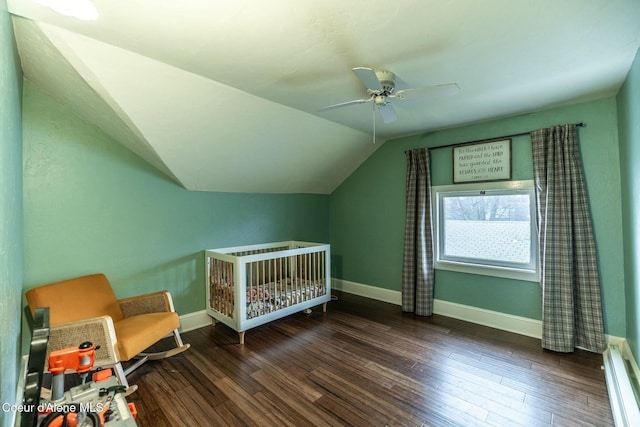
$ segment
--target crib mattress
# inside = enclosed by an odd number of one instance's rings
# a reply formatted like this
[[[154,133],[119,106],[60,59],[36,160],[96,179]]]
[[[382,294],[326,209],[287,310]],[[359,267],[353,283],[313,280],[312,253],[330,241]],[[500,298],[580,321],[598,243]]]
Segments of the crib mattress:
[[[316,282],[308,280],[287,278],[281,281],[255,285],[246,290],[246,319],[250,319],[321,296],[326,294],[325,282],[321,281]],[[212,293],[215,295],[213,307],[226,307],[225,311],[232,317],[234,297],[234,290],[230,285],[224,284],[215,285],[220,292]]]
[[[289,306],[326,294],[325,282],[314,282],[299,279],[295,280],[287,279],[277,283],[270,283],[253,287],[247,290],[246,295],[246,307],[247,319],[251,319]]]

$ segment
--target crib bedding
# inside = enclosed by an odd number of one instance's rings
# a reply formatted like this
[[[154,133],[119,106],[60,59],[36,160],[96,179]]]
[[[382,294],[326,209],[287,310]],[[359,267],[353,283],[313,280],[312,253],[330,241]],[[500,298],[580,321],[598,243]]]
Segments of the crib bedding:
[[[246,308],[246,318],[251,319],[261,315],[267,314],[281,308],[288,307],[319,296],[325,295],[326,291],[325,283],[318,281],[315,282],[298,278],[291,279],[287,278],[279,282],[274,282],[253,286],[246,290],[245,294]],[[234,292],[233,288],[227,284],[214,284],[218,289],[211,294],[221,296],[210,303],[213,306],[225,306],[229,308],[226,312],[233,317]]]
[[[246,291],[246,317],[249,319],[272,312],[281,308],[288,307],[325,294],[325,285],[322,281],[314,283],[307,280],[288,278],[278,283],[274,282],[267,284],[254,287]]]

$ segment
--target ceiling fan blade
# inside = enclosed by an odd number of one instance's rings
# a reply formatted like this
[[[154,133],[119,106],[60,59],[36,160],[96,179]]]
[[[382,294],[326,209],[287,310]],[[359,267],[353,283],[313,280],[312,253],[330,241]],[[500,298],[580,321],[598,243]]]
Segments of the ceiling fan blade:
[[[368,98],[366,99],[362,99],[354,100],[336,104],[330,105],[322,108],[318,111],[324,111],[343,107],[371,102],[373,98]]]
[[[447,84],[431,86],[420,88],[401,90],[390,96],[400,99],[409,99],[419,97],[438,97],[451,96],[457,94],[461,88],[455,83]]]
[[[372,91],[381,92],[384,90],[374,70],[370,68],[362,67],[357,67],[352,69],[353,71],[365,86],[368,89]]]
[[[388,103],[379,106],[379,110],[384,123],[391,123],[396,121],[397,119],[397,115],[394,108],[393,108],[392,104]]]

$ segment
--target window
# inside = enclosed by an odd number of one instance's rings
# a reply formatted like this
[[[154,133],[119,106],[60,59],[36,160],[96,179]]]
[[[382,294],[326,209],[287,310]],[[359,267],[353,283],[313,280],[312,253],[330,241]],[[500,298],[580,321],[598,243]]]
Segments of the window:
[[[507,181],[507,182],[471,184],[433,187],[436,225],[436,268],[441,269],[535,281],[539,281],[537,237],[535,222],[535,199],[532,181]]]

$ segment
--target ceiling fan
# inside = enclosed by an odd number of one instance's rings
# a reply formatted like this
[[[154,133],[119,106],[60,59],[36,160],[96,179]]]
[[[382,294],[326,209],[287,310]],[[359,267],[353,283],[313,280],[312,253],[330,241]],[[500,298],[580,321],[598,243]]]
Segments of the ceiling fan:
[[[394,73],[384,70],[375,70],[371,68],[363,67],[357,67],[352,69],[353,71],[367,89],[368,98],[358,99],[327,106],[319,111],[323,111],[371,102],[374,110],[374,132],[375,130],[375,110],[377,106],[384,123],[391,123],[397,120],[398,117],[391,101],[402,100],[419,97],[433,97],[454,95],[460,90],[459,86],[455,83],[400,90],[394,93],[395,87],[395,81],[396,77]]]

